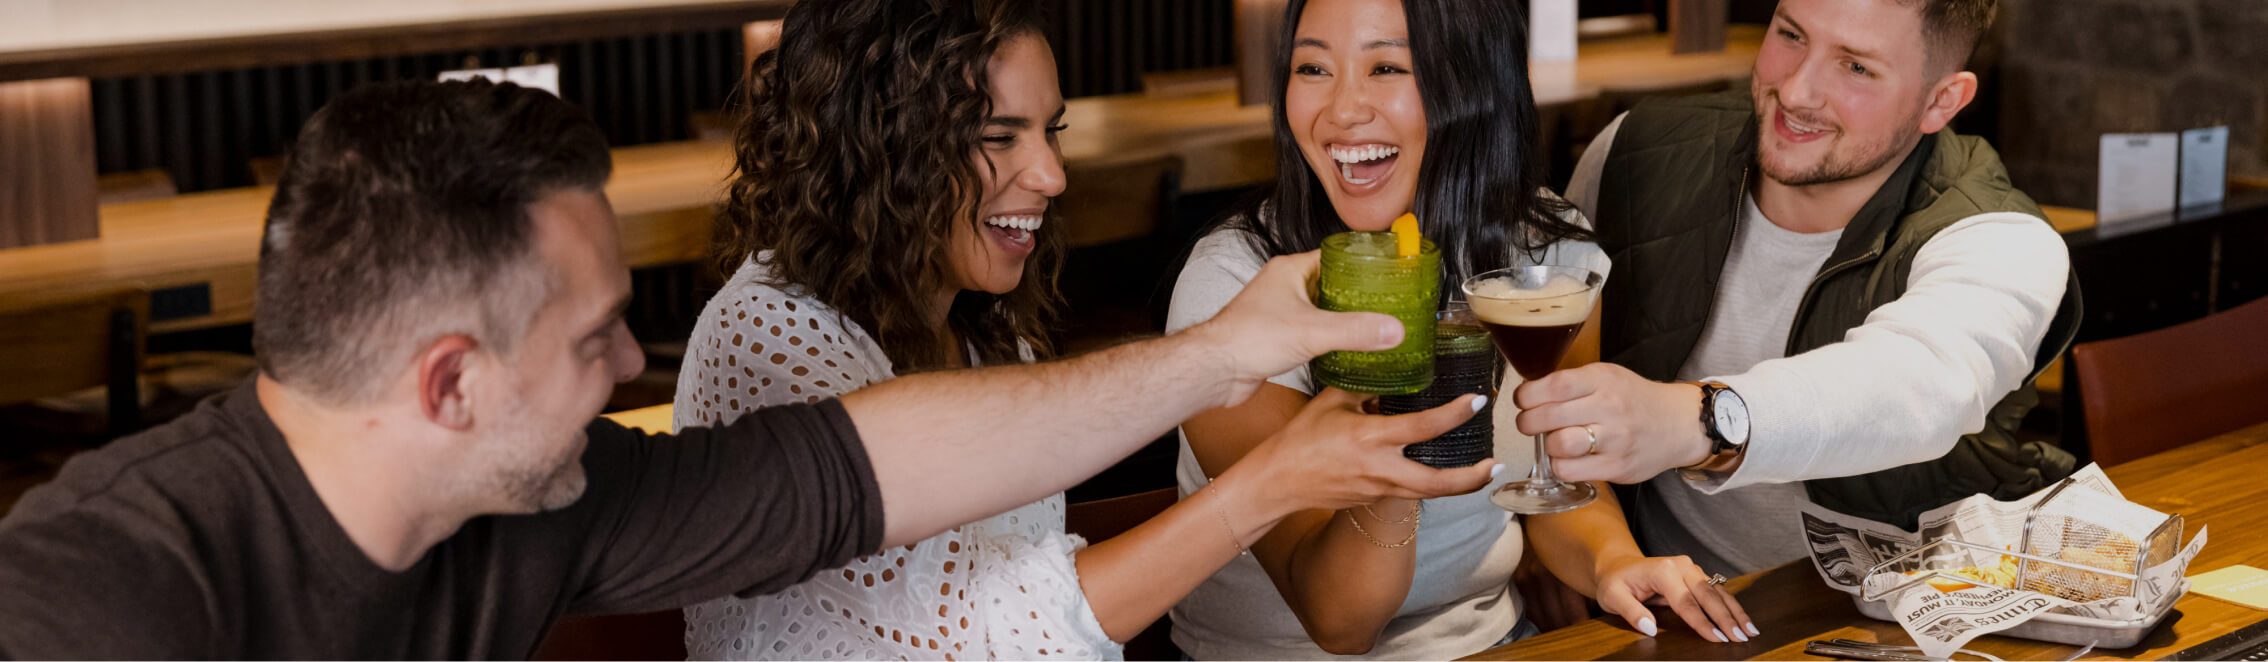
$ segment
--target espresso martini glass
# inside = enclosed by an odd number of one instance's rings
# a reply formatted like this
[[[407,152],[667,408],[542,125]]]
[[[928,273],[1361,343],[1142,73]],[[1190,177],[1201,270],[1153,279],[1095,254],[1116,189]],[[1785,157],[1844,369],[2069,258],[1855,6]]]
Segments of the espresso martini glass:
[[[1462,287],[1473,312],[1515,372],[1528,381],[1540,380],[1555,370],[1591,313],[1605,277],[1583,268],[1545,265],[1499,269],[1467,278]],[[1563,482],[1555,476],[1542,434],[1535,435],[1535,461],[1526,480],[1507,483],[1491,495],[1491,501],[1501,508],[1521,514],[1546,514],[1572,510],[1592,503],[1598,495],[1592,484]]]

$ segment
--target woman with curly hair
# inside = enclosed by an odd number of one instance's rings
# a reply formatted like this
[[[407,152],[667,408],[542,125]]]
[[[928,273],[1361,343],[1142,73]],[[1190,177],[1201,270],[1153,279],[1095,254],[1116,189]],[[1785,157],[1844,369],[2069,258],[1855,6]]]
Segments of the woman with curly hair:
[[[787,15],[781,46],[754,61],[737,138],[737,169],[724,219],[723,267],[733,275],[704,310],[690,341],[677,396],[677,426],[724,423],[755,408],[830,397],[903,374],[1045,358],[1056,296],[1052,282],[1065,251],[1049,203],[1066,185],[1056,138],[1064,108],[1052,58],[1027,0],[842,0],[798,3]],[[1221,480],[1128,532],[1091,546],[1064,531],[1064,500],[1060,494],[906,547],[885,550],[776,594],[719,600],[687,609],[687,647],[695,658],[777,659],[988,658],[1118,658],[1129,640],[1288,512],[1372,501],[1389,488],[1352,479],[1353,451],[1310,441],[1323,436],[1286,433],[1225,473]],[[1478,400],[1465,399],[1421,415],[1444,431],[1470,415]],[[1315,408],[1354,411],[1353,398]]]

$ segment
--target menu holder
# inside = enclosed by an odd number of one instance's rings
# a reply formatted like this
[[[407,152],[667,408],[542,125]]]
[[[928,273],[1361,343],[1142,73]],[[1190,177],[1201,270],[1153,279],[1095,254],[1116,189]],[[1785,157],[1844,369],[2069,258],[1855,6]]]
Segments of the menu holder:
[[[2185,131],[2181,133],[2178,206],[2184,210],[2220,204],[2225,198],[2227,186],[2227,158],[2230,129],[2226,125]]]
[[[509,82],[524,87],[543,90],[555,96],[559,95],[560,74],[558,65],[553,62],[504,68],[484,68],[444,71],[437,76],[438,80],[446,82],[479,79],[500,83]]]
[[[1529,3],[1530,35],[1530,62],[1571,62],[1577,59],[1579,14],[1576,0],[1533,0]]]
[[[2099,182],[2097,207],[2098,223],[2105,228],[2170,212],[2175,210],[2181,136],[2175,133],[2147,133],[2143,134],[2105,134],[2100,138]]]

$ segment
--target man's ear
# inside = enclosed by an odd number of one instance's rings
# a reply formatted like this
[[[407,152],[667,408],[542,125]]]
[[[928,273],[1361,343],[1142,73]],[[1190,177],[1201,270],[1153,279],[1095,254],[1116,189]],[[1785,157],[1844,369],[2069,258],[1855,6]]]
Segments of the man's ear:
[[[439,339],[418,355],[416,365],[420,411],[430,422],[450,429],[461,431],[470,429],[474,422],[469,374],[473,351],[478,347],[478,342],[465,335],[450,335]]]
[[[1959,71],[1945,77],[1934,84],[1921,115],[1920,132],[1925,135],[1939,131],[1949,124],[1957,114],[1974,100],[1979,83],[1975,74],[1968,71]]]

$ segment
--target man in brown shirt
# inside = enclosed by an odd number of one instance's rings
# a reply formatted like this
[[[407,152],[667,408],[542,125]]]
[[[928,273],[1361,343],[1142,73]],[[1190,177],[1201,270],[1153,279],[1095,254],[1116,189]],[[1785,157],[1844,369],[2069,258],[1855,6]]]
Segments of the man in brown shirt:
[[[268,215],[254,323],[261,375],[177,421],[77,458],[0,520],[0,658],[492,658],[528,656],[551,623],[565,613],[652,610],[783,587],[882,546],[904,544],[1067,488],[1202,409],[1240,402],[1263,380],[1328,349],[1380,349],[1398,343],[1401,326],[1382,316],[1318,312],[1306,297],[1313,255],[1281,259],[1213,320],[1172,336],[1056,363],[908,376],[831,401],[762,410],[721,429],[692,429],[664,439],[593,419],[615,383],[641,372],[640,352],[620,319],[629,286],[603,184],[610,169],[604,138],[583,112],[549,95],[506,85],[407,82],[351,91],[311,118],[296,144]],[[1486,482],[1494,463],[1436,472],[1401,458],[1400,447],[1458,425],[1471,410],[1365,417],[1343,402],[1337,410],[1311,412],[1255,452],[1307,458],[1319,492],[1349,507],[1387,495],[1428,496],[1471,491]],[[1248,545],[1273,523],[1237,521],[1224,509],[1220,544]]]

